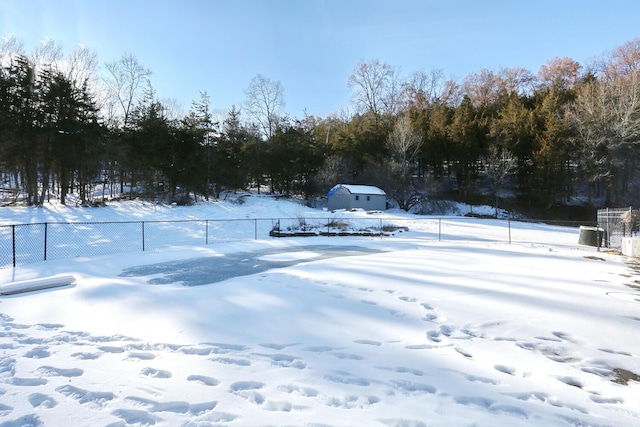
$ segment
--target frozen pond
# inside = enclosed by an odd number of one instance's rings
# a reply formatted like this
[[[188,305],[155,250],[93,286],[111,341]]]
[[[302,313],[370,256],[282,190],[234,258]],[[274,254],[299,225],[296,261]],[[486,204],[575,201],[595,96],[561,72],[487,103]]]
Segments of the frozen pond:
[[[186,286],[197,286],[215,283],[237,277],[258,274],[273,269],[288,267],[303,263],[339,257],[363,255],[385,252],[381,250],[357,246],[345,246],[313,245],[294,248],[278,249],[268,249],[260,251],[231,253],[212,257],[202,257],[158,263],[133,267],[123,270],[120,276],[125,277],[150,276],[161,276],[151,278],[147,283],[159,285],[163,284],[180,283]]]

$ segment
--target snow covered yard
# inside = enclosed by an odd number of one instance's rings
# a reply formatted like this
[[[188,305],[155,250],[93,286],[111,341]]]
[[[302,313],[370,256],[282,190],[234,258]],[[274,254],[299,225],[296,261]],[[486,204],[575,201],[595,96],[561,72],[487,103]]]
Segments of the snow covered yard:
[[[423,228],[401,213],[385,212],[383,218],[401,217],[410,230],[388,238],[331,237],[243,240],[204,246],[173,246],[152,251],[48,261],[0,270],[0,284],[69,273],[77,279],[74,285],[0,298],[0,426],[116,426],[141,425],[176,426],[368,426],[551,425],[632,426],[640,423],[640,291],[637,285],[640,275],[624,257],[577,246],[577,230],[524,223],[513,228],[514,244],[503,243],[504,229],[491,221],[471,220],[449,226],[447,233],[489,236],[469,242],[436,241],[433,222]],[[242,205],[212,203],[190,208],[167,208],[129,203],[101,209],[52,208],[48,210],[0,209],[1,223],[42,221],[54,217],[72,220],[108,220],[200,218],[327,216],[289,202],[255,198]]]

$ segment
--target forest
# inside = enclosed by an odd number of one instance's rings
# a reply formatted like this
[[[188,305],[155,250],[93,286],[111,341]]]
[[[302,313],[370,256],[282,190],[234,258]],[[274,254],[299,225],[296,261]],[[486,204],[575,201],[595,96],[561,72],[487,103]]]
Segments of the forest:
[[[384,190],[400,209],[430,214],[439,200],[485,203],[539,215],[556,207],[577,206],[592,208],[629,206],[639,204],[640,161],[640,37],[601,55],[585,65],[568,58],[552,58],[534,72],[518,67],[479,70],[459,80],[449,79],[440,68],[401,75],[398,67],[376,59],[359,61],[346,82],[351,94],[351,104],[327,116],[291,117],[285,113],[284,89],[279,81],[258,74],[248,83],[245,100],[222,115],[212,112],[209,94],[203,91],[184,113],[170,100],[162,100],[153,89],[150,72],[131,53],[101,65],[92,49],[79,47],[66,57],[56,42],[44,42],[27,55],[17,39],[5,39],[0,42],[0,200],[3,204],[42,205],[52,200],[65,204],[74,193],[74,203],[95,207],[117,198],[184,204],[220,197],[224,192],[252,190],[308,200],[321,197],[337,183],[377,185]]]

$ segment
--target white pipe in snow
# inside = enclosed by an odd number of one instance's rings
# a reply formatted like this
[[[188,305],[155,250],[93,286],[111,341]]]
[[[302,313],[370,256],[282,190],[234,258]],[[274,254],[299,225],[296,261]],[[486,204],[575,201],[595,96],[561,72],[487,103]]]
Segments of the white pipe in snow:
[[[8,295],[39,290],[69,285],[75,283],[75,277],[71,275],[66,275],[64,276],[56,276],[45,278],[20,281],[2,285],[0,285],[0,295]]]

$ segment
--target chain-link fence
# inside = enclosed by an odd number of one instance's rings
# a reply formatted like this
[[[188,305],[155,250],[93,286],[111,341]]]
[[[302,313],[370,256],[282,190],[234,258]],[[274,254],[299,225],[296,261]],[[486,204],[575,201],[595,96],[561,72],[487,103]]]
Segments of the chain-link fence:
[[[604,230],[604,238],[603,245],[612,249],[620,249],[622,246],[622,241],[623,237],[631,236],[638,232],[638,228],[640,225],[640,218],[639,211],[629,208],[611,208],[601,209],[597,211],[597,219],[598,227]]]
[[[441,241],[466,241],[548,243],[561,237],[561,243],[577,244],[577,223],[558,223],[559,227],[550,227],[542,222],[482,219],[461,217],[425,218],[303,218],[292,218],[213,220],[59,223],[44,223],[9,225],[0,225],[0,268],[8,267],[49,260],[151,250],[170,245],[205,245],[240,239],[249,240],[273,237],[302,236],[365,236],[380,238],[410,231],[421,239]]]

